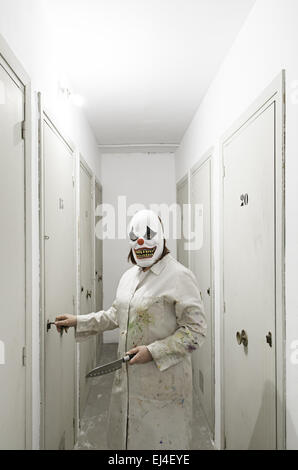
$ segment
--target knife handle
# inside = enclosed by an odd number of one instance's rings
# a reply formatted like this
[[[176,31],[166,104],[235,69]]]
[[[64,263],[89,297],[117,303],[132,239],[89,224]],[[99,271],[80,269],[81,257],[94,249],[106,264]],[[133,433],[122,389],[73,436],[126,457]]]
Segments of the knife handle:
[[[131,353],[133,354],[129,354],[123,357],[123,362],[127,362],[131,360],[136,354],[137,353]]]

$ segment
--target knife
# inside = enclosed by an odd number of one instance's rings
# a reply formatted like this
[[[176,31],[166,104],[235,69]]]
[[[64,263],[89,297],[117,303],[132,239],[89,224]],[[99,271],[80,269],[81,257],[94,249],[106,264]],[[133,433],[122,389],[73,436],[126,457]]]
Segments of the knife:
[[[104,365],[100,366],[97,367],[91,370],[86,376],[86,378],[95,377],[107,374],[115,371],[121,368],[123,363],[125,363],[131,360],[136,354],[136,353],[132,354],[129,354],[120,359]]]

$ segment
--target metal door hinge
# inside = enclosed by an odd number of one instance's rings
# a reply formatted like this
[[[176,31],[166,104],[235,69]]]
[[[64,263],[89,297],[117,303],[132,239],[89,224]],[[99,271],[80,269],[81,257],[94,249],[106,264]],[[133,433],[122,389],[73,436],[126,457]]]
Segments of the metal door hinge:
[[[226,313],[226,305],[225,301],[223,305],[224,313]]]
[[[22,366],[24,366],[25,368],[26,364],[26,348],[25,345],[22,349]]]
[[[224,449],[228,448],[227,447],[227,439],[225,435],[224,440]]]
[[[75,178],[73,174],[72,179],[73,188],[75,185]]]
[[[226,177],[226,168],[227,167],[223,166],[223,178]]]
[[[25,140],[26,130],[25,121],[22,121],[21,128],[21,136],[22,140]]]

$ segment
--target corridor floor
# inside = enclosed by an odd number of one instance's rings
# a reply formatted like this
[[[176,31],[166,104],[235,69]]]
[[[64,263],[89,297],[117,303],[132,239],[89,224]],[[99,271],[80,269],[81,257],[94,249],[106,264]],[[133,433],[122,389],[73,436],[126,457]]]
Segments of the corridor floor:
[[[112,386],[113,382],[114,374],[108,374],[99,378],[91,379],[91,387],[86,406],[81,422],[81,426],[75,448],[77,450],[103,450],[107,449],[106,435],[108,411]],[[213,450],[213,445],[209,433],[205,418],[198,402],[194,398],[194,412],[193,435],[192,449],[197,450]],[[103,344],[102,351],[100,365],[117,359],[117,344]]]

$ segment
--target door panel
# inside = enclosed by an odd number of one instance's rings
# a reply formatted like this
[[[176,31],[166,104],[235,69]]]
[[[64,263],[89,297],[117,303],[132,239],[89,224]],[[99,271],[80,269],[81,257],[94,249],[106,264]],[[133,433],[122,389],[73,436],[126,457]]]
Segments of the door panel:
[[[80,285],[81,289],[80,298],[80,314],[86,314],[94,311],[94,289],[93,256],[94,230],[93,211],[92,206],[93,202],[92,195],[92,177],[81,162],[80,169]],[[85,375],[95,366],[96,356],[96,338],[92,337],[80,344],[80,415],[82,415],[90,388],[90,384]]]
[[[179,262],[188,267],[188,252],[185,248],[184,245],[186,241],[184,235],[183,227],[187,224],[187,220],[184,219],[187,215],[185,211],[183,211],[183,205],[188,203],[188,180],[187,178],[183,184],[177,186],[177,203],[181,208],[181,238],[177,238],[177,258]]]
[[[226,443],[227,449],[276,449],[276,410],[275,317],[275,103],[265,108],[234,135],[224,146],[224,164],[225,168],[224,189],[224,290],[225,312],[224,316],[225,390],[225,423]],[[246,331],[249,345],[238,344],[235,333]],[[272,347],[265,341],[269,331],[272,336]]]
[[[95,236],[95,296],[96,294],[95,303],[95,312],[100,311],[103,307],[103,268],[102,270],[103,262],[103,242]],[[99,184],[97,182],[95,185],[95,209],[102,203],[102,190]],[[97,357],[97,362],[99,362],[101,353],[101,349],[103,340],[103,335],[99,334],[97,337],[96,353]],[[95,218],[95,225],[99,218],[97,215]]]
[[[44,187],[44,228],[45,238],[42,242],[44,246],[44,287],[45,337],[45,357],[44,384],[45,394],[44,417],[44,440],[46,449],[72,449],[74,442],[75,377],[75,345],[73,328],[69,330],[67,334],[59,335],[54,326],[47,332],[47,320],[54,321],[57,315],[65,313],[74,313],[75,281],[75,197],[73,177],[74,173],[74,158],[71,150],[48,122],[44,119],[43,126],[43,147],[44,169],[43,179]]]
[[[200,349],[192,354],[194,378],[194,386],[207,419],[211,431],[214,432],[214,408],[213,343],[212,339],[213,323],[211,292],[212,284],[211,253],[211,162],[209,158],[204,164],[191,175],[191,194],[192,216],[192,232],[196,228],[193,226],[194,218],[194,209],[196,204],[201,205],[203,209],[203,246],[198,250],[191,252],[191,268],[196,276],[200,287],[208,326],[206,338],[204,343]]]
[[[25,206],[24,167],[25,156],[22,135],[22,123],[24,119],[24,89],[14,81],[2,66],[0,60],[0,85],[1,89],[0,100],[0,179],[1,242],[0,247],[1,256],[0,273],[0,304],[1,318],[0,341],[0,380],[1,388],[0,411],[0,449],[25,449],[25,399],[26,395],[25,380],[25,370],[22,359],[22,354],[25,343]]]

